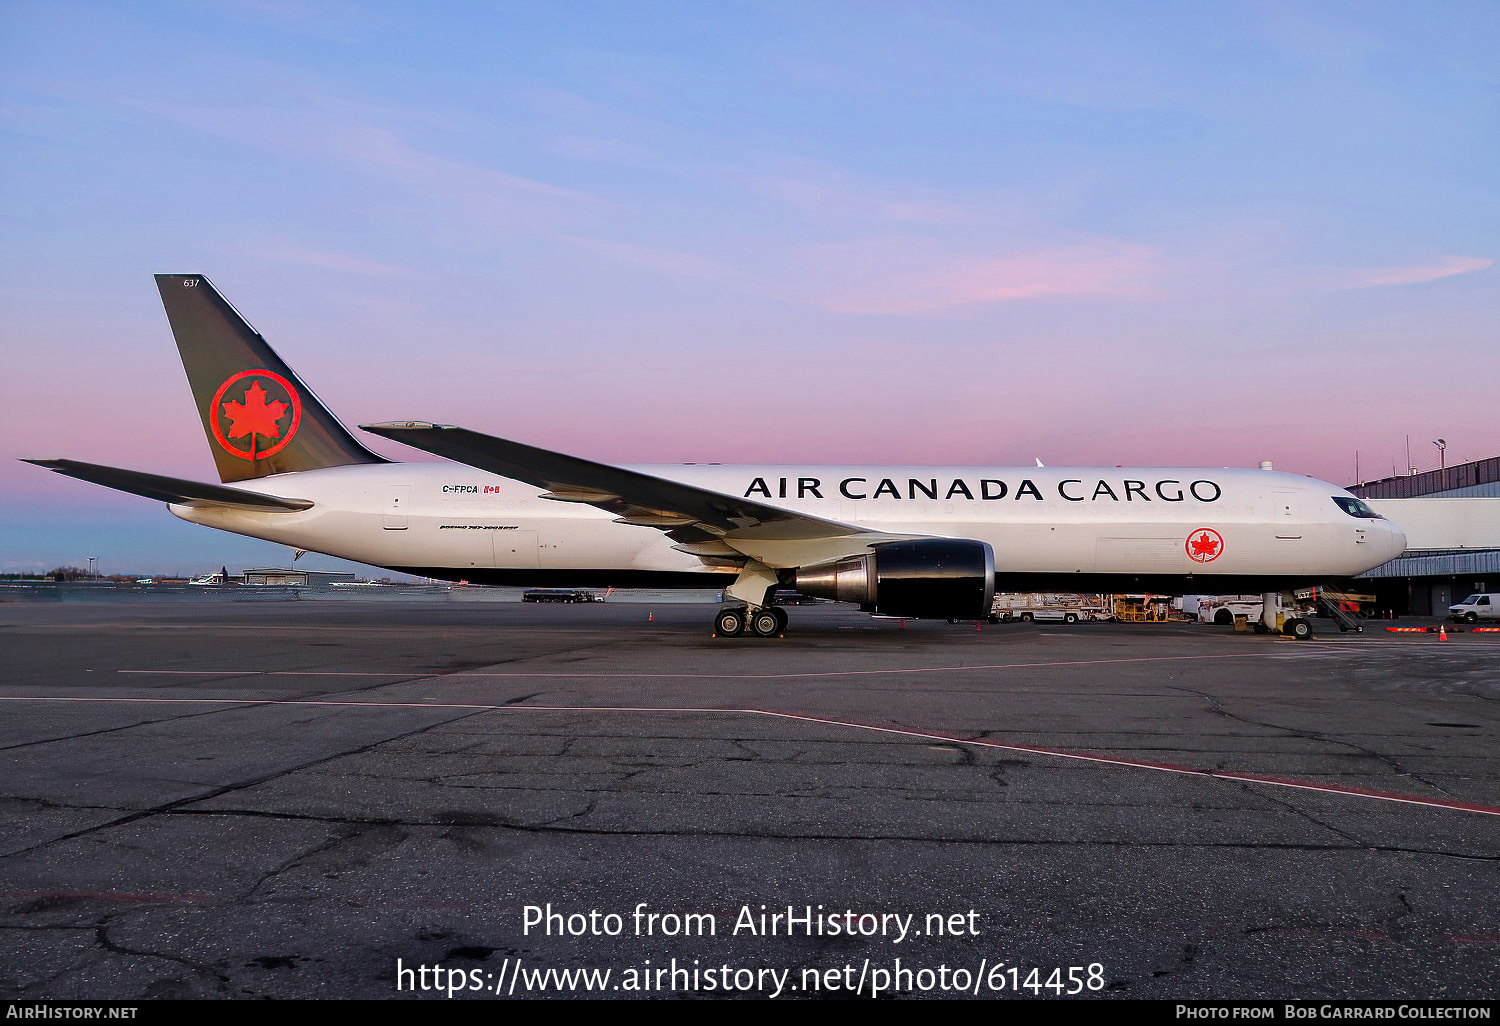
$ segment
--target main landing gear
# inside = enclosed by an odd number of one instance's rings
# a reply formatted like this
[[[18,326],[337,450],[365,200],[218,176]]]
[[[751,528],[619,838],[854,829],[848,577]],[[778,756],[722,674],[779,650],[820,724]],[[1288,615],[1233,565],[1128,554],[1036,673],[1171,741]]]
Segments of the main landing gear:
[[[747,632],[757,637],[766,638],[781,636],[787,628],[787,616],[783,609],[771,604],[771,597],[780,582],[781,572],[751,559],[741,569],[734,583],[724,591],[725,599],[742,605],[732,605],[722,608],[715,619],[715,637],[735,637]]]
[[[788,622],[787,614],[780,607],[767,605],[752,611],[745,607],[732,606],[721,609],[716,618],[714,634],[718,637],[735,637],[747,633],[763,638],[778,637],[785,633]]]

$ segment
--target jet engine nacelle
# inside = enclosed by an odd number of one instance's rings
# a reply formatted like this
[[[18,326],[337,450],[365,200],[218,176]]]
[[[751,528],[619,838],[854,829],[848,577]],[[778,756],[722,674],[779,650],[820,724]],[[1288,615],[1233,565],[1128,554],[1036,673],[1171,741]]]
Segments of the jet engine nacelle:
[[[869,553],[843,558],[832,562],[797,568],[794,587],[804,594],[859,604],[865,611],[908,617],[978,619],[989,615],[994,593],[994,552],[988,543],[962,539],[925,539],[876,544]]]

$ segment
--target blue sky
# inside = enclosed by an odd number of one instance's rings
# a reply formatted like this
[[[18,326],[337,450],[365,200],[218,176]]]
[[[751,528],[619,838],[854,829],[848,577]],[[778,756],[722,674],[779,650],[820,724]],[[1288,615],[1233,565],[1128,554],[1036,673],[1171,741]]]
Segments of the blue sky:
[[[1500,8],[1492,3],[1010,4],[324,4],[237,2],[0,5],[0,327],[7,360],[0,411],[0,566],[17,570],[101,556],[107,569],[170,570],[285,559],[285,550],[182,525],[150,503],[46,475],[14,458],[63,456],[201,478],[213,473],[149,275],[160,270],[207,273],[346,421],[435,418],[600,459],[845,462],[1254,465],[1259,459],[1342,483],[1404,466],[1408,434],[1417,466],[1435,465],[1434,437],[1448,438],[1450,462],[1500,453],[1495,382],[1500,381],[1500,144]]]

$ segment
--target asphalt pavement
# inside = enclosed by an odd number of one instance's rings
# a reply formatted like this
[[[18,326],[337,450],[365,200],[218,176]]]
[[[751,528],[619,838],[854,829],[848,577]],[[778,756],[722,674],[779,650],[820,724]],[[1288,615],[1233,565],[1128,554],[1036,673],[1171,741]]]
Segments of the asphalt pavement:
[[[1153,997],[1494,997],[1500,968],[1500,635],[1342,635],[1322,620],[1315,641],[1296,642],[1189,624],[959,624],[871,619],[840,605],[795,608],[783,639],[712,639],[712,605],[610,603],[574,606],[377,602],[162,602],[125,598],[108,603],[0,604],[0,995],[11,998],[386,997],[499,1000],[545,995],[662,996],[956,995]]]

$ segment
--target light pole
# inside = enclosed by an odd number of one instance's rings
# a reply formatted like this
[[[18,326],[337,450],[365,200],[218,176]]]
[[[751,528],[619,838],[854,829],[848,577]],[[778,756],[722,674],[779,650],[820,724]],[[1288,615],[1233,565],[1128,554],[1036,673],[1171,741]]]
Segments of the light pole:
[[[1440,451],[1440,469],[1445,471],[1446,467],[1445,459],[1446,443],[1445,439],[1440,438],[1431,443],[1438,447]]]

